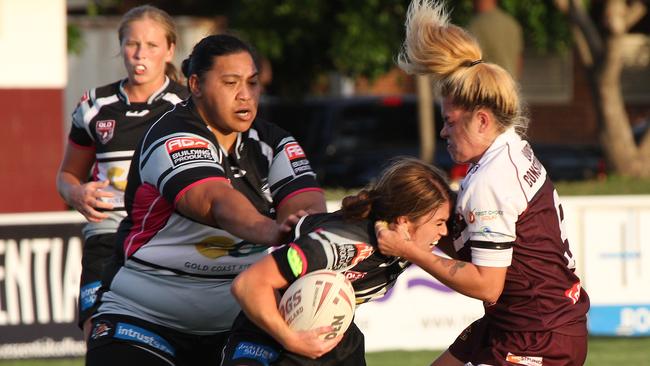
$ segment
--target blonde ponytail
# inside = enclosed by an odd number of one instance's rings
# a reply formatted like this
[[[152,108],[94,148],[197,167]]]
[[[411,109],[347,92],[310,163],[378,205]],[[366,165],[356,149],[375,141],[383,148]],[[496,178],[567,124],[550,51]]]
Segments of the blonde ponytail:
[[[446,11],[442,2],[429,0],[413,0],[408,9],[406,23],[406,37],[401,51],[398,57],[398,66],[408,73],[433,75],[443,97],[450,97],[455,105],[470,111],[480,107],[490,108],[503,130],[513,127],[523,136],[526,132],[528,121],[520,98],[517,84],[508,72],[496,64],[482,62],[482,52],[476,39],[463,29],[449,22],[449,15]]]

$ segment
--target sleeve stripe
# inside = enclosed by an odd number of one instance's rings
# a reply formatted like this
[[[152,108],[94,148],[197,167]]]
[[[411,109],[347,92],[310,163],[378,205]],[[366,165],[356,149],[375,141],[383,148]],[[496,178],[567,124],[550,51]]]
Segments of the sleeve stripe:
[[[197,181],[187,186],[180,191],[176,196],[174,200],[174,206],[175,206],[185,193],[190,189],[200,184],[204,183],[208,181],[213,181],[215,180],[220,181],[224,181],[229,182],[228,178],[222,177],[209,177]]]
[[[512,256],[513,250],[512,248],[500,250],[487,249],[481,248],[472,247],[471,250],[472,259],[472,263],[478,266],[493,267],[509,267],[512,262]]]
[[[68,143],[76,148],[84,150],[96,150],[96,146],[94,144],[89,146],[81,145],[75,142],[71,139],[68,139]]]
[[[514,246],[514,242],[501,242],[483,241],[479,241],[471,240],[469,243],[472,248],[490,249],[495,250],[501,250],[510,249]]]
[[[278,203],[277,208],[279,208],[289,199],[301,193],[312,191],[324,192],[322,191],[324,190],[318,187],[309,187],[311,188],[306,188],[300,189],[289,194],[285,197],[283,198],[281,202]]]

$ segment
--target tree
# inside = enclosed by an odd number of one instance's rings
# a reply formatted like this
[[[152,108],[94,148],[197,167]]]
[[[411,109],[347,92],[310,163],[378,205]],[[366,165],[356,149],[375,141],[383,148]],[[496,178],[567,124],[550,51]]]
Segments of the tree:
[[[278,94],[301,95],[308,91],[313,82],[323,75],[335,71],[349,77],[367,76],[372,78],[385,73],[395,65],[394,59],[404,34],[403,24],[408,2],[401,0],[367,0],[362,3],[339,0],[291,0],[281,1],[255,0],[243,0],[237,7],[233,7],[230,16],[230,27],[239,31],[258,48],[261,54],[269,58],[273,66],[274,80],[282,81],[271,86],[271,92]]]
[[[621,175],[635,177],[650,177],[650,133],[646,132],[638,146],[634,140],[622,93],[620,80],[623,63],[622,57],[623,39],[632,27],[645,15],[647,8],[642,0],[607,0],[602,7],[602,26],[598,27],[585,8],[580,0],[555,0],[557,7],[566,12],[574,31],[574,35],[582,64],[585,65],[590,83],[590,87],[596,109],[601,143],[614,170]]]

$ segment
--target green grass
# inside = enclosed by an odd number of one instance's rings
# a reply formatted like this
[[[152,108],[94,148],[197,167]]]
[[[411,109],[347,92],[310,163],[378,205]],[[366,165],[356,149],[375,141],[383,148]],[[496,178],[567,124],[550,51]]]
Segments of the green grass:
[[[592,337],[589,341],[589,348],[586,366],[602,366],[623,365],[650,366],[650,337],[644,338],[622,338]],[[387,352],[381,352],[369,353],[366,358],[369,366],[391,366],[398,365],[403,366],[428,365],[442,352],[438,351],[389,351]]]
[[[557,190],[560,196],[589,195],[622,195],[645,194],[650,194],[650,179],[644,179],[615,176],[608,176],[607,178],[586,181],[568,182],[554,182]]]
[[[634,338],[591,337],[589,341],[589,348],[586,366],[600,366],[623,365],[650,366],[650,337]],[[366,357],[368,366],[418,366],[427,365],[439,355],[442,351],[388,351],[368,353]],[[83,359],[65,359],[63,360],[35,360],[13,361],[0,361],[0,366],[83,366]]]

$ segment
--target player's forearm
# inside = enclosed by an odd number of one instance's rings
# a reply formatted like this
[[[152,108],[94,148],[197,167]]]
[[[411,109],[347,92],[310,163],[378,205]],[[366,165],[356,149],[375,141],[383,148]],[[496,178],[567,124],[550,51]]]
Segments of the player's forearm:
[[[238,203],[231,199],[227,198],[226,200],[221,199],[213,203],[210,211],[212,219],[221,227],[230,233],[243,239],[257,244],[276,245],[280,243],[279,234],[279,225],[273,220],[260,214],[247,199]]]
[[[313,190],[300,193],[295,196],[291,197],[280,203],[277,212],[277,222],[283,222],[289,215],[294,214],[300,210],[304,210],[309,214],[321,213],[327,211],[323,192],[319,190]]]
[[[250,320],[284,346],[292,334],[288,326],[278,310],[276,300],[274,289],[257,276],[250,276],[245,272],[235,279],[232,288],[232,293],[239,303],[243,311]]]
[[[485,275],[480,267],[468,262],[444,258],[429,252],[418,250],[413,250],[408,253],[406,259],[417,265],[450,288],[458,292],[467,296],[491,303],[496,302],[502,291],[504,283],[500,283],[491,276]]]
[[[79,178],[72,174],[64,171],[60,171],[57,175],[56,184],[57,190],[62,199],[70,206],[74,205],[73,204],[73,199],[74,189],[76,189],[82,184]]]

